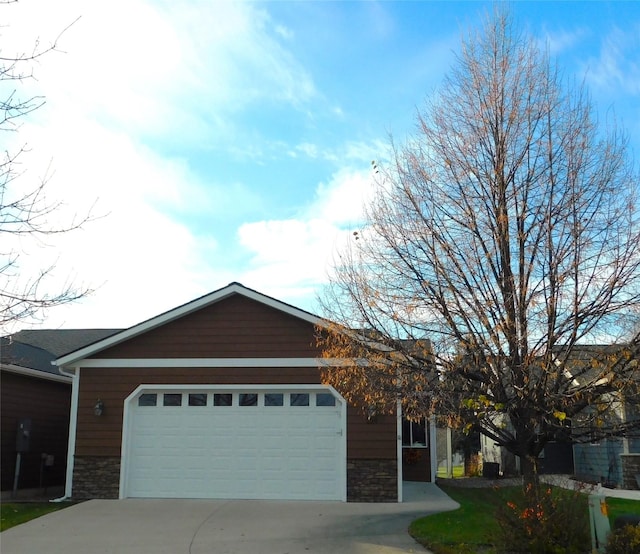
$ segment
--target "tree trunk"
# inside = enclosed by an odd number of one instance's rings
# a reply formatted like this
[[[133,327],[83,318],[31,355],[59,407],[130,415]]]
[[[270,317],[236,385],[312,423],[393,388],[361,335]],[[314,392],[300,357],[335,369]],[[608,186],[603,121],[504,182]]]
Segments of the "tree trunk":
[[[539,484],[538,466],[539,462],[538,456],[539,452],[536,442],[536,430],[533,415],[524,411],[511,420],[516,430],[516,443],[518,452],[516,452],[520,459],[520,469],[523,479],[525,487],[530,484],[536,489]]]
[[[538,457],[531,454],[528,454],[520,456],[521,467],[521,471],[523,478],[525,489],[529,484],[536,488],[539,486]]]

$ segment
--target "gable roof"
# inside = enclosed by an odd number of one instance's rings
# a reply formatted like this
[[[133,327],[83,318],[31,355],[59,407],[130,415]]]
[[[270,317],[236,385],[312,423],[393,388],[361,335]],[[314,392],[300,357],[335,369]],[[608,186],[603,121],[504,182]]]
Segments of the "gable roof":
[[[273,298],[246,287],[237,282],[233,282],[229,285],[126,329],[120,331],[94,343],[68,353],[58,358],[55,362],[60,368],[71,366],[76,362],[103,350],[135,337],[199,310],[221,301],[233,295],[240,295],[315,325],[325,326],[326,322],[320,317],[286,303]]]
[[[604,344],[577,344],[568,352],[561,346],[554,349],[558,362],[563,363],[565,372],[573,378],[574,385],[582,385],[600,383],[605,383],[610,379],[604,376],[616,366],[621,369],[628,368],[633,379],[638,379],[637,372],[640,354],[640,346],[636,338],[628,343]]]

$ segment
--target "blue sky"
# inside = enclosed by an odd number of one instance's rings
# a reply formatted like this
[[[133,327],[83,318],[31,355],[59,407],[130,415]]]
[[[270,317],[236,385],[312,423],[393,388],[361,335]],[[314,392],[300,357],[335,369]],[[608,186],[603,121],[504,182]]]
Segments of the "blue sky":
[[[37,36],[44,44],[80,16],[59,40],[60,52],[46,56],[34,69],[37,80],[24,83],[25,91],[47,95],[47,105],[32,115],[2,148],[28,143],[20,186],[26,186],[50,170],[50,197],[65,202],[55,216],[61,220],[90,211],[97,217],[80,231],[36,244],[22,242],[21,279],[52,263],[56,266],[47,285],[52,288],[69,279],[96,289],[92,295],[73,305],[50,310],[43,321],[23,322],[17,327],[126,327],[235,281],[313,312],[334,252],[357,226],[371,180],[371,161],[384,159],[390,135],[400,142],[412,132],[416,110],[436,89],[453,62],[461,37],[480,22],[492,2],[244,2],[121,0],[106,2],[24,0],[1,8],[9,25],[0,31],[3,54],[26,47]],[[566,76],[585,80],[603,121],[613,108],[628,130],[636,159],[640,152],[640,2],[516,2],[510,5],[517,22],[555,55]]]

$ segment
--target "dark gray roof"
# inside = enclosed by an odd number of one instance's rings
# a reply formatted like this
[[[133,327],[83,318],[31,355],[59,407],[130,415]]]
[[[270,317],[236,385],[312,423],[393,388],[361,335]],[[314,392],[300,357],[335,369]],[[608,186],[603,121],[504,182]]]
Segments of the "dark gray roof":
[[[50,363],[56,358],[53,354],[41,348],[15,341],[8,337],[0,337],[0,361],[2,364],[19,366],[25,368],[35,369],[49,373],[58,374],[57,367]]]
[[[0,363],[7,365],[12,365],[58,375],[58,367],[50,363],[60,356],[101,340],[120,331],[120,329],[57,329],[53,330],[24,330],[8,336],[0,337]]]
[[[40,329],[36,330],[26,330],[20,331],[10,336],[11,340],[43,349],[52,354],[56,358],[103,339],[116,333],[122,331],[122,329]]]

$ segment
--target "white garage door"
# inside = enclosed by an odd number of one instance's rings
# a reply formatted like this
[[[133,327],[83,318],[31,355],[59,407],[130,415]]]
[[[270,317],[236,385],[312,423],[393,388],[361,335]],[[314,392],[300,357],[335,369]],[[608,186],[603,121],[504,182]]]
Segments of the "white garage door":
[[[328,389],[249,389],[237,390],[220,388],[207,390],[200,389],[142,390],[128,400],[125,435],[124,497],[286,499],[343,500],[345,496],[345,478],[346,464],[342,401]]]

